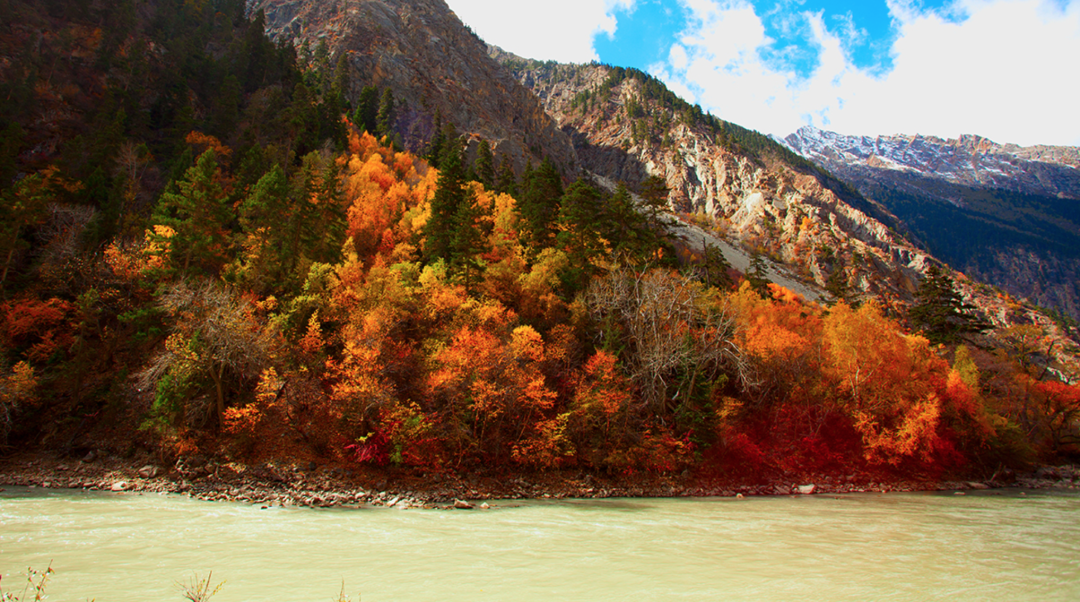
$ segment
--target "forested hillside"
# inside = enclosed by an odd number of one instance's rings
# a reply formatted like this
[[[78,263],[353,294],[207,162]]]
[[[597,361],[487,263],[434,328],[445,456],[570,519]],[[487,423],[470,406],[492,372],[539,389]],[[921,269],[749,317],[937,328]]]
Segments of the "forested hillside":
[[[267,41],[258,12],[248,22],[240,1],[118,3],[8,2],[2,5],[4,129],[4,273],[0,295],[0,445],[5,452],[46,448],[76,455],[96,448],[122,456],[146,449],[167,461],[200,453],[243,463],[280,459],[418,471],[586,469],[621,475],[674,471],[754,481],[778,475],[853,474],[939,478],[1068,457],[1076,452],[1080,389],[1063,383],[1045,331],[1034,324],[1003,329],[997,346],[978,335],[990,327],[957,293],[953,277],[934,268],[920,284],[910,316],[900,316],[870,297],[819,305],[767,281],[759,263],[740,273],[711,249],[690,248],[659,225],[670,190],[657,179],[607,189],[591,178],[564,179],[552,158],[515,169],[447,122],[412,153],[400,147],[392,88],[354,81],[324,47],[294,49]]]

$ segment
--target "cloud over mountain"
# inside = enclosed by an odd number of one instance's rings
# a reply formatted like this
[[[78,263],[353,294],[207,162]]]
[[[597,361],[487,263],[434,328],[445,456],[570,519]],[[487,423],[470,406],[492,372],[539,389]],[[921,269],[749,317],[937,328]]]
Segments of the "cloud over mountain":
[[[683,95],[723,118],[766,132],[785,134],[807,124],[848,133],[921,133],[952,137],[974,132],[998,141],[1025,144],[1080,144],[1080,118],[1073,107],[1074,81],[1066,67],[1080,52],[1080,2],[1073,0],[951,0],[943,1],[879,0],[857,3],[834,0],[564,0],[544,5],[520,5],[498,11],[477,9],[483,3],[472,0],[451,0],[450,4],[482,37],[511,51],[539,59],[582,62],[594,60],[649,70]]]

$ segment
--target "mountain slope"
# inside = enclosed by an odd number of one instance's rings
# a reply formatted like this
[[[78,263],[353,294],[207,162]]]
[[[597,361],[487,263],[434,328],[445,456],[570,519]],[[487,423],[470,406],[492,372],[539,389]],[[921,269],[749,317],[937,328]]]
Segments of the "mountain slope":
[[[660,82],[640,72],[599,65],[564,65],[527,61],[494,49],[490,50],[527,86],[539,95],[546,108],[574,140],[582,167],[603,176],[635,185],[654,175],[662,178],[670,189],[669,201],[671,208],[709,227],[747,253],[760,252],[812,285],[823,288],[831,277],[863,295],[873,296],[898,307],[909,300],[929,257],[882,223],[892,217],[807,161],[764,136],[704,114],[666,89]]]
[[[476,134],[491,141],[497,158],[501,153],[512,157],[519,170],[528,158],[536,162],[548,155],[568,174],[574,171],[574,149],[533,96],[486,54],[486,45],[467,28],[442,0],[368,0],[344,3],[309,0],[254,0],[249,9],[265,11],[267,32],[279,42],[316,45],[325,40],[333,62],[344,54],[351,70],[351,98],[355,99],[363,85],[391,88],[398,102],[404,101],[411,110],[399,114],[398,129],[415,129],[417,138],[424,142],[430,138],[436,113],[461,131]]]
[[[919,136],[846,136],[804,127],[782,141],[793,150],[822,165],[895,213],[931,252],[971,276],[996,285],[1017,296],[1028,297],[1040,305],[1054,307],[1074,317],[1080,317],[1080,201],[1080,149],[1069,147],[1022,147],[998,144],[972,135],[950,140]]]

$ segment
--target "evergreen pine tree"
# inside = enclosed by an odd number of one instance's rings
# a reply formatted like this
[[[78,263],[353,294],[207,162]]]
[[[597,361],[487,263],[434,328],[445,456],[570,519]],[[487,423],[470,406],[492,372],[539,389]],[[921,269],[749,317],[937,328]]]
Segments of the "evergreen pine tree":
[[[562,278],[569,292],[573,293],[584,288],[593,272],[592,259],[604,252],[604,246],[596,225],[602,214],[602,196],[595,188],[580,178],[566,190],[559,208],[558,222],[560,227],[557,239],[560,248],[565,249],[570,260],[568,267]]]
[[[336,65],[330,91],[330,95],[341,109],[344,111],[348,104],[348,96],[351,88],[349,66],[346,54],[342,54],[339,58]]]
[[[395,103],[393,93],[388,86],[383,93],[379,105],[375,130],[378,137],[389,136],[393,137],[393,130],[395,123]]]
[[[614,194],[607,200],[604,218],[600,222],[601,232],[611,245],[612,253],[619,256],[624,260],[634,263],[644,263],[649,261],[660,242],[654,231],[650,227],[645,217],[635,204],[629,190],[620,181]]]
[[[355,125],[363,130],[375,136],[377,126],[379,106],[379,96],[377,88],[373,86],[365,86],[361,91],[357,101],[357,106],[353,118]]]
[[[460,139],[452,137],[447,143],[440,160],[441,167],[436,185],[436,190],[431,202],[431,214],[423,232],[426,236],[425,254],[429,263],[442,260],[451,274],[462,279],[466,287],[470,288],[477,282],[479,273],[483,267],[479,255],[485,251],[486,239],[478,224],[482,212],[466,183]]]
[[[670,191],[664,179],[657,176],[650,176],[641,183],[639,189],[639,193],[645,203],[645,210],[650,223],[655,225],[659,220],[659,216],[668,206],[668,198]]]
[[[155,222],[172,228],[176,234],[166,240],[174,266],[182,272],[197,271],[214,272],[224,261],[229,238],[227,227],[232,218],[232,213],[227,203],[227,197],[219,182],[220,177],[215,150],[209,149],[198,158],[195,165],[188,169],[183,177],[161,195]]]
[[[509,194],[512,196],[517,196],[517,186],[516,177],[510,159],[506,154],[502,154],[494,185],[495,191],[501,193]]]
[[[729,273],[731,266],[719,247],[711,244],[706,244],[704,248],[704,272],[706,285],[716,287],[722,289],[729,289],[733,286],[733,282]]]
[[[850,293],[850,289],[846,272],[843,267],[839,267],[832,272],[826,282],[826,291],[830,293],[833,297],[833,303],[842,302],[849,303]]]
[[[474,170],[478,181],[482,183],[489,191],[494,185],[494,161],[490,145],[486,139],[482,139],[479,144],[477,150],[476,158],[474,162]]]
[[[523,232],[526,244],[537,250],[550,246],[554,239],[554,222],[559,213],[559,205],[563,192],[561,177],[551,161],[546,158],[535,171],[528,166],[522,181],[523,188],[519,204],[519,211],[524,220]]]
[[[941,344],[953,343],[959,340],[962,336],[988,330],[992,326],[969,312],[976,308],[964,302],[957,290],[953,279],[934,263],[927,268],[925,276],[916,293],[916,303],[909,309],[908,316],[913,326],[920,329],[931,342]]]
[[[454,253],[454,242],[459,212],[466,201],[464,173],[461,163],[460,145],[457,140],[452,140],[444,149],[439,158],[440,168],[435,192],[431,202],[431,214],[424,229],[425,239],[425,253],[428,264],[440,260],[449,263]]]
[[[750,283],[751,288],[763,298],[768,298],[768,286],[771,282],[768,277],[767,272],[767,267],[763,257],[760,253],[756,252],[752,254],[750,265],[745,275],[746,280]]]
[[[427,158],[429,164],[434,168],[439,169],[441,156],[446,146],[446,142],[447,136],[442,122],[441,111],[437,110],[434,119],[433,127],[434,133],[429,143]]]

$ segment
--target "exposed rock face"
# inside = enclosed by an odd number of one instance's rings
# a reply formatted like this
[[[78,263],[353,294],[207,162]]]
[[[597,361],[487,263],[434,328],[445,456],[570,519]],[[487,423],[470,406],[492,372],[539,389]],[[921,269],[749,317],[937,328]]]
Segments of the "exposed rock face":
[[[782,140],[789,148],[818,163],[865,194],[881,202],[907,224],[935,255],[975,278],[1000,286],[1007,292],[1080,319],[1080,211],[1076,210],[1080,196],[1080,148],[1064,147],[1000,145],[974,135],[951,140],[919,136],[846,136],[805,127]]]
[[[403,117],[412,122],[403,126],[430,132],[436,110],[462,133],[476,134],[491,141],[496,156],[506,153],[520,168],[528,156],[535,162],[549,155],[567,174],[574,173],[574,151],[568,137],[559,130],[535,97],[486,54],[486,45],[467,28],[442,0],[251,0],[250,9],[265,11],[267,32],[274,38],[299,45],[305,40],[313,49],[323,39],[328,45],[333,65],[343,52],[347,57],[351,70],[352,97],[354,101],[363,85],[391,87],[398,102],[405,101],[414,113]]]
[[[613,87],[606,84],[613,70],[603,65],[557,65],[525,61],[496,49],[492,49],[527,87],[533,90],[567,133],[573,137],[582,166],[593,173],[633,185],[652,175],[663,178],[671,190],[669,201],[673,209],[684,214],[696,214],[724,238],[747,251],[758,250],[786,267],[794,276],[822,288],[832,273],[841,269],[849,286],[891,304],[903,304],[915,289],[929,256],[880,223],[838,197],[813,170],[801,170],[766,152],[755,155],[732,144],[724,144],[714,132],[672,106],[650,99],[639,80],[628,78]]]

